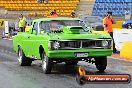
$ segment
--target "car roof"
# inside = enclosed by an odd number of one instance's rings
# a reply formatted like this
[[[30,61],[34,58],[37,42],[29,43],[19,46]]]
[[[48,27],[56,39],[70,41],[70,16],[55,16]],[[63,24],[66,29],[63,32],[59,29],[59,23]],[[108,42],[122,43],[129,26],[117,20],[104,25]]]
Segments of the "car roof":
[[[56,17],[54,18],[44,18],[34,19],[33,22],[48,21],[51,20],[81,20],[79,18],[75,18],[65,17]]]

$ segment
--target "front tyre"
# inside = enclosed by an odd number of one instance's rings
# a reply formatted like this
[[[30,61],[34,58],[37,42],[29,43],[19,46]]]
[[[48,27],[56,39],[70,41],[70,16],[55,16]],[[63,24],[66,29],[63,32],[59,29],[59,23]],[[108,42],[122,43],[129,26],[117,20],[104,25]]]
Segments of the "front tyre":
[[[105,56],[101,57],[95,57],[94,60],[95,58],[95,63],[96,67],[99,71],[100,72],[104,72],[105,68],[106,70],[107,64],[107,57]]]
[[[131,29],[132,28],[132,24],[127,24],[127,29]]]
[[[50,74],[52,69],[53,63],[51,59],[46,56],[44,52],[42,54],[42,69],[45,74]]]
[[[21,47],[19,47],[18,50],[18,59],[20,66],[31,66],[32,60],[31,59],[26,57]]]

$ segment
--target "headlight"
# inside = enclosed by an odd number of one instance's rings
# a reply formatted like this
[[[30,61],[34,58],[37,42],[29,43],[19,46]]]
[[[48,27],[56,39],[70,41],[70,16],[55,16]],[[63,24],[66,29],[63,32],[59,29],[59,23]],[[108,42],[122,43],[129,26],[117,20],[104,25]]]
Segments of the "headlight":
[[[102,42],[102,47],[108,47],[109,44],[108,41],[104,40]]]
[[[59,49],[60,45],[61,44],[57,41],[49,41],[48,46],[49,49]]]
[[[51,43],[53,42],[49,41],[48,44],[48,48],[51,49],[52,47],[51,48],[52,44]]]
[[[55,49],[59,49],[60,45],[60,43],[56,41],[56,42],[53,43],[53,48]]]

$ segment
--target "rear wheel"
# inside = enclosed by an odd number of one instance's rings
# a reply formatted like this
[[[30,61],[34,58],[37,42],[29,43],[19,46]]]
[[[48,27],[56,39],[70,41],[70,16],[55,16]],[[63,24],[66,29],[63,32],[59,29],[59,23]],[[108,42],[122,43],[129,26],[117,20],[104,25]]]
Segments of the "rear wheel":
[[[53,63],[53,61],[45,55],[44,51],[42,54],[42,69],[45,74],[50,74],[52,69]]]
[[[31,66],[32,60],[31,59],[26,57],[21,47],[19,47],[18,50],[18,59],[20,66]]]
[[[94,60],[95,58],[95,63],[96,67],[99,71],[100,72],[104,72],[105,68],[106,70],[107,64],[107,57],[103,56],[105,57],[95,57]]]

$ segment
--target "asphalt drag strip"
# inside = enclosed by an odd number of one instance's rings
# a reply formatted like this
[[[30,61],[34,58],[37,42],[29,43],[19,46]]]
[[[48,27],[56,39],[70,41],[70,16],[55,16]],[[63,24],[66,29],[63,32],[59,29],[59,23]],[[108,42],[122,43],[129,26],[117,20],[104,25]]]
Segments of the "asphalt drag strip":
[[[4,50],[0,49],[0,88],[131,88],[132,84],[131,83],[129,84],[87,84],[82,86],[78,85],[76,81],[76,77],[77,67],[80,65],[84,67],[87,71],[88,74],[128,74],[132,75],[132,63],[130,62],[120,61],[115,59],[109,58],[108,61],[108,67],[105,73],[98,73],[98,72],[95,67],[94,64],[89,64],[85,62],[80,62],[79,61],[78,66],[68,66],[63,63],[61,64],[54,65],[52,73],[47,75],[43,73],[42,69],[41,68],[41,61],[34,61],[32,65],[33,66],[26,66],[22,67],[18,65],[17,56],[18,55],[13,52],[11,52],[7,50]]]

